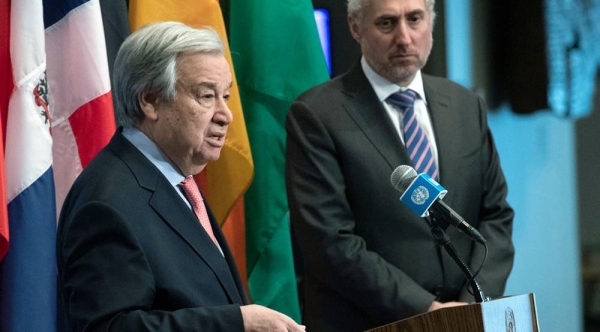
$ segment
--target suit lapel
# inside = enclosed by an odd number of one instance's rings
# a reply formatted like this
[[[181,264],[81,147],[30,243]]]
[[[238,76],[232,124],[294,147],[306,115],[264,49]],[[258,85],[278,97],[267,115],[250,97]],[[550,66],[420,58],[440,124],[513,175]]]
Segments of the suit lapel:
[[[167,180],[129,141],[120,134],[115,136],[119,148],[114,151],[131,169],[135,175],[140,186],[153,192],[152,197],[149,204],[156,212],[190,247],[214,272],[232,303],[242,303],[241,295],[232,276],[233,272],[221,253],[204,230],[190,208],[186,205]],[[222,236],[219,238],[220,245],[224,248],[228,247]],[[229,250],[224,251],[225,255],[230,254]],[[211,219],[213,227],[216,223]],[[214,219],[211,212],[210,217]]]
[[[461,130],[459,121],[456,112],[462,112],[457,108],[455,98],[445,93],[445,89],[429,76],[423,74],[423,83],[428,105],[428,109],[434,131],[438,154],[440,177],[440,182],[444,188],[448,189],[448,194],[444,197],[444,201],[451,205],[457,194],[457,177],[453,174],[459,174],[458,169],[460,167],[458,142],[455,134]],[[449,267],[454,266],[454,263],[450,257],[438,247],[438,256],[442,267]],[[459,237],[459,232],[455,227],[451,227],[446,230],[447,235],[452,238]],[[445,274],[449,273],[447,268],[442,272]]]
[[[248,299],[245,290],[242,284],[238,269],[236,263],[228,245],[225,237],[217,220],[209,206],[207,204],[206,207],[214,234],[223,251],[223,255],[229,268],[229,276],[234,278],[228,278],[227,281],[232,280],[228,287],[234,287],[237,289],[237,293],[231,291],[229,292],[230,298],[236,294],[239,296],[233,298],[233,303],[248,304]]]
[[[342,79],[342,90],[349,98],[342,102],[343,107],[380,154],[387,162],[393,171],[398,165],[410,165],[411,161],[392,123],[363,72],[361,67],[358,63]],[[458,162],[458,152],[455,142],[454,133],[460,130],[460,125],[457,121],[457,117],[452,112],[456,112],[452,106],[453,98],[448,95],[427,75],[423,74],[423,82],[437,147],[440,176],[446,188],[454,188],[454,178],[446,175],[455,173]]]
[[[458,150],[454,134],[460,130],[460,125],[454,112],[461,112],[452,106],[453,99],[440,88],[427,75],[423,75],[423,81],[428,107],[429,114],[432,122],[438,154],[438,159],[440,174],[440,181],[445,188],[449,190],[450,198],[453,191],[449,188],[454,188],[455,177],[446,176],[450,174],[456,174],[456,167],[458,167]]]
[[[157,181],[157,187],[150,201],[150,205],[172,228],[213,271],[218,278],[222,286],[226,291],[231,302],[234,303],[241,303],[241,297],[234,282],[230,268],[223,256],[201,225],[191,209],[183,202],[165,178],[166,187],[161,181]],[[228,245],[220,240],[220,246],[224,248]]]
[[[360,64],[356,64],[347,75],[342,78],[343,91],[349,98],[341,103],[343,107],[379,153],[387,162],[390,167],[390,172],[398,166],[405,164],[410,165],[410,160],[405,148],[401,141],[393,124],[363,72]]]

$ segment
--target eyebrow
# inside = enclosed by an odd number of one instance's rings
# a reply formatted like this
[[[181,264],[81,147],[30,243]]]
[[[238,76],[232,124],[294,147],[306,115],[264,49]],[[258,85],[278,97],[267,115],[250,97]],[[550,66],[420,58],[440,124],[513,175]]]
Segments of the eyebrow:
[[[196,83],[189,85],[193,88],[202,87],[206,87],[214,90],[215,89],[217,88],[217,84],[212,82],[199,82],[201,83]]]
[[[196,83],[191,85],[191,87],[195,88],[196,87],[206,87],[210,89],[216,90],[218,87],[218,85],[216,83],[212,82],[199,82],[201,83]],[[230,82],[228,86],[227,85],[227,89],[229,89],[233,86],[233,82]]]
[[[394,19],[395,19],[399,16],[387,14],[384,14],[375,18],[375,21],[385,20]]]
[[[415,9],[400,15],[389,14],[385,13],[375,18],[376,21],[381,20],[392,19],[396,19],[399,17],[416,15],[420,15],[425,16],[427,12],[426,10],[420,9]]]

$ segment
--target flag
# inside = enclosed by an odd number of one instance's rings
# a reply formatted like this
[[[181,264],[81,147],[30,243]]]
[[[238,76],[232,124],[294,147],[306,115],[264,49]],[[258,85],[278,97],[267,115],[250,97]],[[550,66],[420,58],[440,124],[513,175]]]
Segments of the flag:
[[[115,128],[99,1],[26,0],[13,2],[9,5],[3,2],[0,8],[2,18],[6,17],[6,8],[10,7],[10,59],[4,59],[4,44],[0,44],[0,69],[10,65],[10,79],[4,79],[0,93],[0,108],[3,125],[5,174],[0,179],[0,185],[5,182],[8,216],[8,235],[4,234],[4,220],[0,220],[0,237],[8,237],[8,252],[0,266],[0,331],[57,331],[56,270],[55,246],[57,213],[74,179],[111,137]],[[8,112],[4,110],[6,91],[10,97]],[[0,36],[6,31],[2,22],[0,26]]]
[[[56,260],[55,256],[56,216],[52,160],[51,118],[49,110],[48,93],[42,0],[23,0],[10,3],[10,58],[14,88],[11,92],[6,120],[5,145],[5,182],[10,236],[8,252],[0,264],[0,331],[56,331]]]
[[[57,207],[59,211],[71,185],[82,170],[109,141],[115,131],[115,124],[105,41],[99,0],[75,0],[71,1],[53,0],[44,0],[44,21],[46,28],[46,49],[48,64],[48,81],[50,100],[52,107],[52,133]]]
[[[255,168],[254,181],[245,196],[248,286],[253,301],[284,313],[300,322],[300,314],[293,261],[284,173],[286,135],[284,125],[286,113],[295,98],[307,89],[328,79],[328,71],[319,39],[311,0],[281,0],[277,1],[261,0],[230,0],[230,38],[234,61]]]
[[[14,86],[12,74],[12,66],[10,60],[10,0],[0,0],[0,74],[0,104],[0,131],[3,135],[0,135],[0,263],[8,250],[9,234],[9,230],[6,193],[4,166],[4,146],[9,99]]]
[[[233,114],[233,121],[229,126],[227,137],[219,159],[208,164],[201,177],[196,177],[203,191],[206,195],[211,208],[221,225],[232,251],[242,278],[245,284],[245,262],[243,195],[252,181],[253,173],[253,163],[236,80],[234,72],[228,105]],[[210,26],[218,33],[224,42],[226,50],[225,55],[233,73],[233,68],[227,40],[227,36],[220,6],[216,0],[130,0],[129,15],[132,32],[146,24],[161,21],[178,21],[196,28]]]

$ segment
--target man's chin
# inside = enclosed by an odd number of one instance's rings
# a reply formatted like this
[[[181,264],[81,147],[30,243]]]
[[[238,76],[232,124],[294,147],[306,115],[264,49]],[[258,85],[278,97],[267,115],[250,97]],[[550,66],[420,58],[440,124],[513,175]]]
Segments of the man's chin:
[[[195,165],[202,166],[200,165],[206,166],[208,163],[213,162],[219,159],[221,150],[220,148],[213,148],[209,149],[203,149],[203,151],[198,153],[193,157],[193,161],[194,165]]]
[[[209,162],[213,162],[219,159],[221,150],[221,148],[212,148],[211,151],[204,156],[205,160]]]
[[[411,83],[415,76],[419,68],[415,66],[409,66],[407,67],[393,67],[386,71],[385,77],[393,83],[405,86]]]

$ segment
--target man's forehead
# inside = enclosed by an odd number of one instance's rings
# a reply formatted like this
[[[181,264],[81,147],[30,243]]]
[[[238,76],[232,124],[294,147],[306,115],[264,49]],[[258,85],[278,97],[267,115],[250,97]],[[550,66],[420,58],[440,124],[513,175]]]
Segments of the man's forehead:
[[[427,11],[425,0],[385,0],[381,1],[375,0],[377,1],[370,1],[370,4],[364,8],[366,15],[385,15],[393,13],[400,14],[400,13],[405,14],[412,12]]]
[[[178,80],[189,86],[199,86],[211,88],[230,88],[232,80],[232,75],[229,64],[223,55],[215,54],[205,54],[197,53],[195,54],[188,54],[186,58],[178,57],[177,66],[177,72]]]

